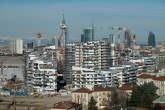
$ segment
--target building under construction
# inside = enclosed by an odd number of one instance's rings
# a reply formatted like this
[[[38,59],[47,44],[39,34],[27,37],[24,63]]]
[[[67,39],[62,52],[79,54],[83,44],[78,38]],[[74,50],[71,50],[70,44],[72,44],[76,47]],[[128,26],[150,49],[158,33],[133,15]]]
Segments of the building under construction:
[[[36,51],[28,53],[26,56],[25,61],[25,75],[24,73],[25,78],[25,82],[27,87],[31,88],[31,91],[29,92],[35,92],[43,94],[49,94],[53,93],[57,91],[57,69],[56,58],[56,54],[55,47],[53,46],[45,46],[47,47],[43,47]]]

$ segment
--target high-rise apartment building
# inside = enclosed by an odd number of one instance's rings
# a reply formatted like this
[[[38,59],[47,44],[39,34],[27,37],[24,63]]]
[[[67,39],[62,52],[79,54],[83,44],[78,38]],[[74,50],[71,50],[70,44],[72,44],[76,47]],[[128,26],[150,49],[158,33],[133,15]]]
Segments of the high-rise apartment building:
[[[72,72],[73,74],[72,70],[72,66],[76,65],[75,64],[75,44],[67,44],[65,50],[64,65],[64,79],[66,82],[66,84],[72,84]]]
[[[109,45],[108,41],[102,40],[98,41],[93,41],[85,43],[79,43],[75,45],[75,66],[87,68],[91,68],[96,70],[103,69],[108,69],[111,64],[111,63],[110,59],[111,61],[110,55],[111,57],[111,52],[110,43]]]
[[[13,39],[15,40],[11,40],[9,46],[10,51],[14,54],[23,54],[23,41],[20,39]]]
[[[43,94],[49,94],[53,93],[57,91],[57,70],[56,55],[56,51],[54,47],[55,46],[50,46],[46,47],[43,47],[35,51],[25,54],[25,66],[24,71],[25,69],[24,75],[25,83],[27,87],[31,88],[31,92],[35,92]]]
[[[155,35],[153,32],[149,32],[148,39],[148,45],[154,47],[156,46]]]

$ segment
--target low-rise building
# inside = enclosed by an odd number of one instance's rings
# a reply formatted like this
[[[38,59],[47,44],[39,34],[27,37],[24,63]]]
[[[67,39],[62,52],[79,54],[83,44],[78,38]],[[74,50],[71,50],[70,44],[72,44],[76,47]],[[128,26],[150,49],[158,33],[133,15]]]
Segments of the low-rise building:
[[[50,110],[82,110],[82,105],[80,104],[75,103],[71,101],[62,101],[64,102],[59,102],[55,104],[54,105]]]
[[[117,88],[121,91],[125,91],[123,92],[127,93],[128,98],[130,98],[132,94],[132,91],[133,89],[139,87],[135,84],[131,84],[133,85],[122,85],[124,86]]]
[[[158,76],[147,74],[140,74],[137,78],[137,84],[140,85],[144,84],[145,83],[153,82],[154,84],[158,89],[157,90],[157,94],[160,95],[164,95],[165,93],[165,76]]]
[[[111,92],[109,88],[105,88],[101,86],[96,86],[92,87],[90,89],[86,88],[81,88],[76,90],[72,92],[72,101],[76,103],[82,104],[83,108],[83,110],[88,110],[88,104],[92,96],[93,98],[94,96],[94,100],[95,99],[97,103],[96,106],[100,109],[103,104],[104,106],[104,102],[108,100],[108,96],[110,96]]]
[[[120,87],[124,85],[131,84],[137,83],[136,82],[136,77],[138,73],[138,70],[136,65],[130,62],[125,62],[127,63],[124,63],[118,66],[112,67],[110,69],[115,71],[116,72],[113,77],[114,78],[116,79],[113,79],[117,81],[113,81],[117,83],[118,87]]]
[[[115,86],[114,84],[116,83],[114,82],[113,81],[114,78],[111,78],[114,76],[115,72],[110,70],[106,70],[98,71],[92,69],[79,67],[72,67],[73,73],[72,75],[73,79],[72,84],[74,89],[84,88],[85,87],[92,86],[96,86],[101,85],[105,87],[110,87]]]

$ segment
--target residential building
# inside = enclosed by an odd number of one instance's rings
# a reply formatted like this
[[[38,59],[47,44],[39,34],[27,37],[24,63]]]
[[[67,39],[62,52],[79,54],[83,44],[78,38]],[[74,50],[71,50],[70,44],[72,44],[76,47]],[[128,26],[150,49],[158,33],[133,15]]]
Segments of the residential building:
[[[157,57],[156,58],[157,63],[161,65],[165,65],[165,54],[157,54],[153,56]]]
[[[41,47],[37,50],[33,52],[27,53],[25,56],[25,74],[24,72],[25,82],[26,86],[31,88],[32,90],[29,92],[35,92],[43,94],[49,94],[53,93],[57,91],[57,69],[56,56],[55,47],[53,46],[50,46],[46,47]]]
[[[105,70],[99,71],[87,68],[77,67],[73,66],[72,71],[73,69],[73,75],[72,73],[73,78],[72,83],[73,88],[76,89],[92,86],[96,86],[100,85],[104,87],[115,87],[117,86],[117,82],[113,82],[115,81],[115,77],[112,76],[115,76],[116,73],[113,71],[109,70]]]
[[[52,62],[44,62],[43,60],[37,59],[32,59],[36,56],[31,56],[31,57],[29,56],[28,62],[26,66],[28,67],[27,71],[26,72],[26,82],[27,86],[32,88],[33,90],[32,92],[42,93],[49,94],[53,93],[57,91],[57,83],[56,81],[57,77],[57,73],[55,68]]]
[[[142,58],[136,58],[129,61],[133,63],[138,67],[138,73],[144,72],[144,71],[148,72],[152,72],[155,71],[156,67],[157,68],[158,61],[156,57],[157,56],[153,56],[149,55],[151,56],[140,57]]]
[[[157,69],[157,64],[156,57],[154,56],[145,56],[147,57],[142,57],[142,58],[144,61],[144,69],[143,67],[144,71],[151,72],[155,71],[156,67]]]
[[[64,76],[63,74],[64,78],[65,82],[66,80],[66,84],[72,84],[72,72],[73,74],[72,70],[72,66],[76,65],[75,64],[75,44],[67,44],[66,49],[65,47],[65,51],[64,66]]]
[[[23,54],[23,41],[20,39],[13,39],[15,40],[11,40],[9,45],[9,49],[11,53],[16,54]]]
[[[87,88],[81,88],[76,90],[72,92],[72,102],[78,103],[83,105],[82,106],[83,110],[88,110],[88,104],[92,96],[93,98],[94,96],[94,100],[95,99],[97,103],[96,106],[100,109],[103,104],[104,106],[104,104],[108,99],[111,94],[111,92],[109,88],[105,88],[101,86],[94,86],[94,87],[89,89]]]
[[[111,64],[111,60],[110,56],[111,56],[110,50],[110,46],[108,42],[108,41],[101,40],[99,41],[95,41],[84,43],[79,43],[75,45],[75,66],[79,67],[88,68],[95,69],[93,70],[109,69],[109,68]]]
[[[50,110],[82,110],[82,105],[80,104],[75,103],[71,101],[62,101],[64,102],[59,102],[55,104],[54,105]]]
[[[148,74],[140,74],[137,78],[137,84],[140,85],[144,84],[145,83],[153,82],[156,87],[158,88],[156,93],[159,95],[164,95],[165,93],[165,76],[159,76]]]
[[[110,67],[110,69],[116,72],[113,77],[118,81],[115,81],[119,88],[120,87],[124,85],[137,83],[136,82],[136,77],[138,73],[138,69],[136,65],[130,62],[125,62],[127,63],[124,63],[118,66],[114,67]]]

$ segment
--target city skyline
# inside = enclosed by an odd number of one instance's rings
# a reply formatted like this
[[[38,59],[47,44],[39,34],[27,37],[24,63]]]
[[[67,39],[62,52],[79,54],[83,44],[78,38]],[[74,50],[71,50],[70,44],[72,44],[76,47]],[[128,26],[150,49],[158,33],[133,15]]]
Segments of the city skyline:
[[[155,33],[156,41],[165,41],[165,34],[163,28],[165,24],[165,2],[162,0],[133,0],[135,1],[127,0],[110,0],[112,1],[106,0],[89,0],[91,1],[86,0],[80,1],[82,0],[69,0],[71,1],[63,0],[46,0],[48,1],[42,0],[38,1],[28,0],[29,1],[21,0],[13,0],[15,1],[10,0],[6,1],[7,0],[0,0],[0,12],[1,16],[0,21],[0,37],[12,37],[27,38],[31,38],[35,36],[31,33],[42,32],[45,38],[51,38],[55,36],[59,36],[60,32],[60,25],[62,18],[61,11],[64,10],[65,12],[65,16],[68,27],[69,35],[69,39],[74,40],[80,40],[81,31],[85,28],[89,28],[93,22],[96,27],[120,26],[125,27],[130,29],[132,33],[136,34],[137,42],[147,42],[148,35],[149,31],[153,31]],[[104,30],[97,30],[95,34],[97,39],[101,39],[108,36],[110,34],[114,31]]]

